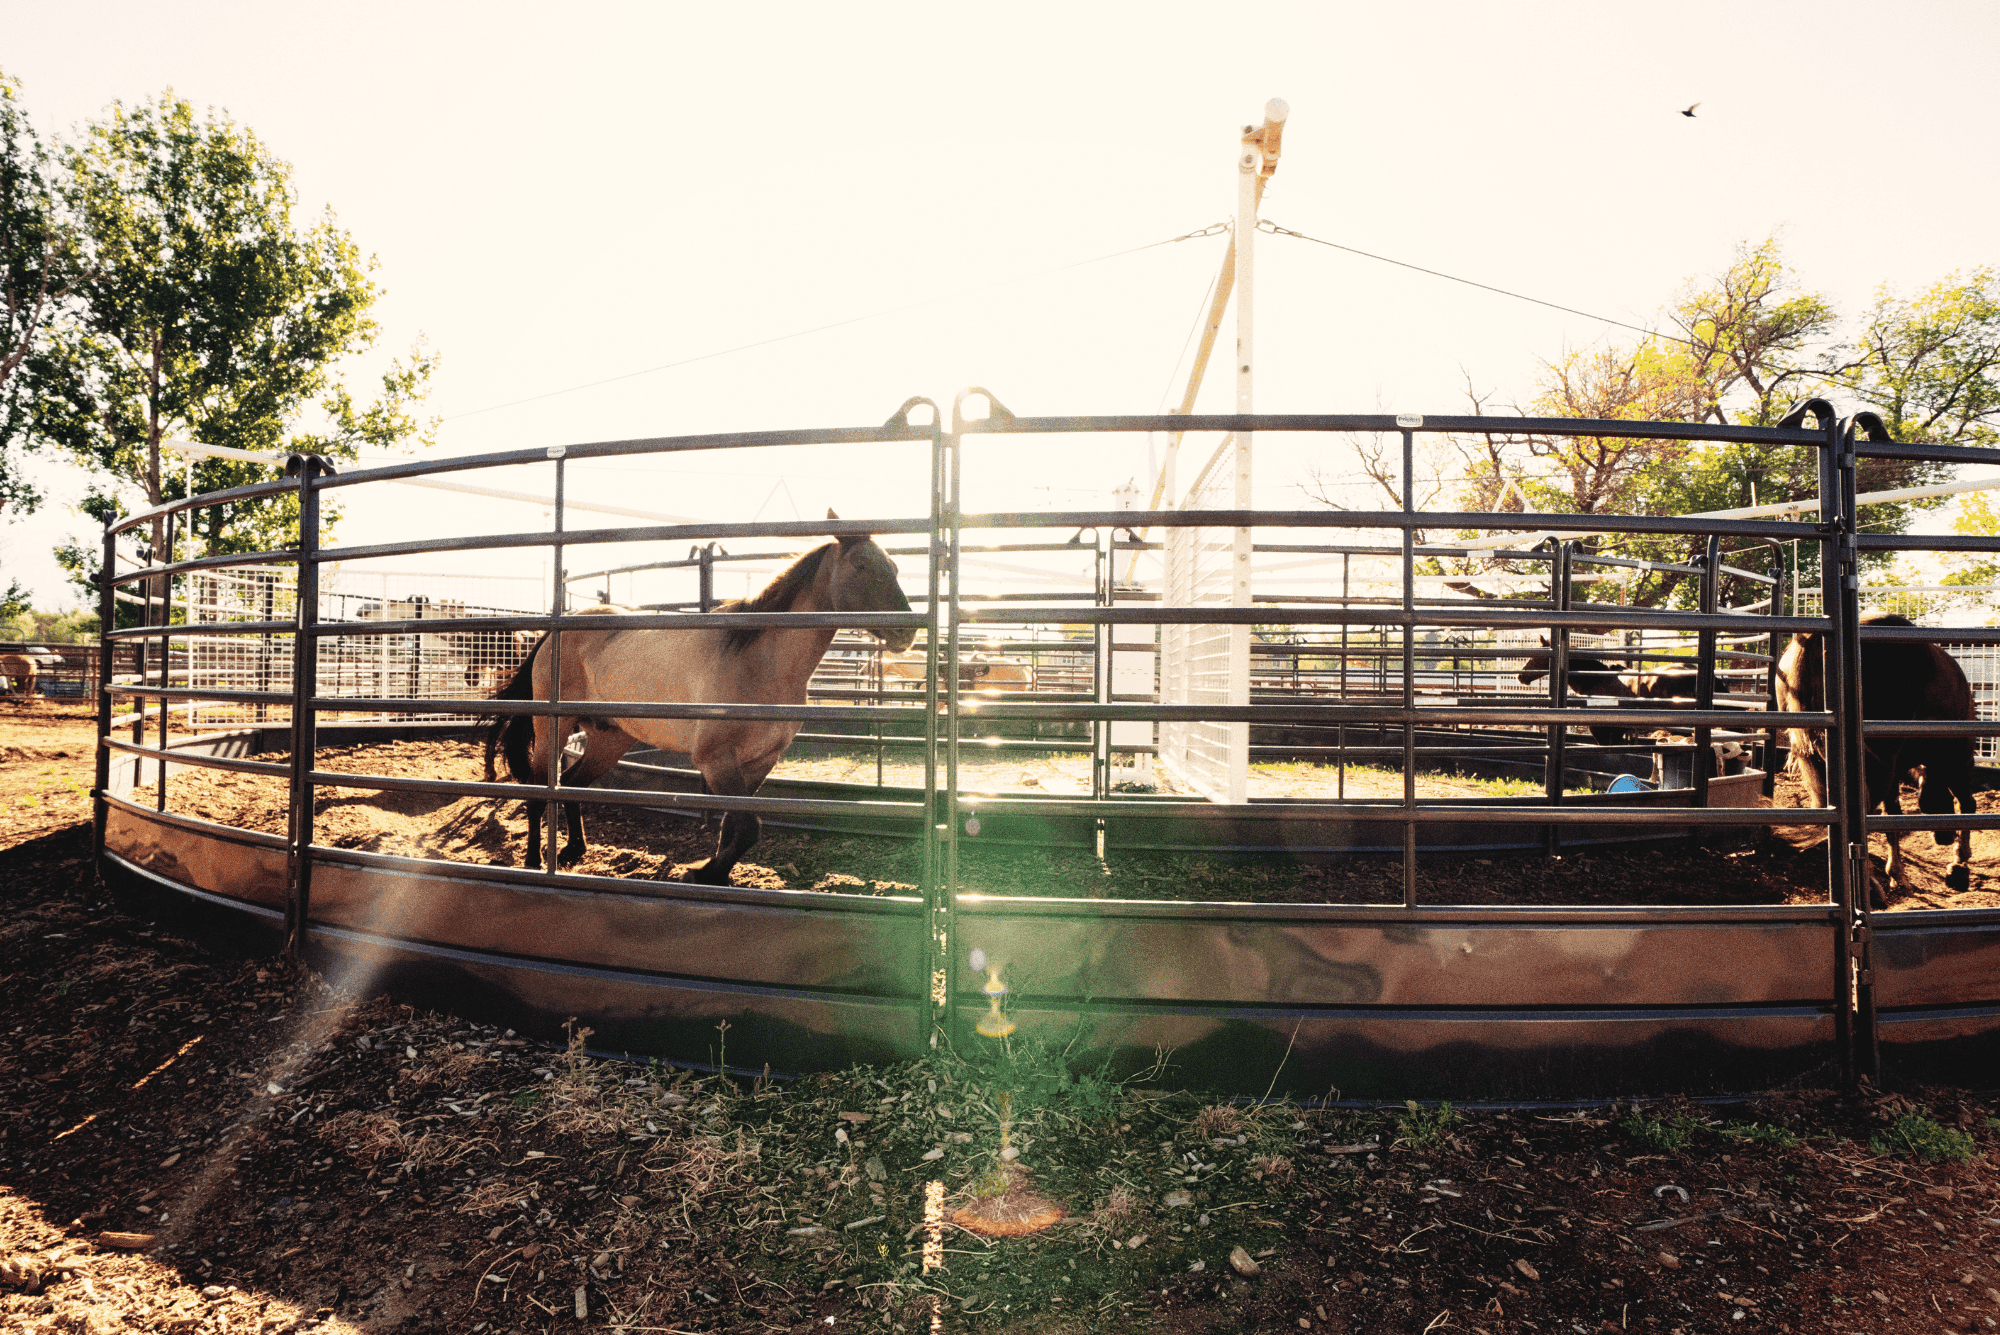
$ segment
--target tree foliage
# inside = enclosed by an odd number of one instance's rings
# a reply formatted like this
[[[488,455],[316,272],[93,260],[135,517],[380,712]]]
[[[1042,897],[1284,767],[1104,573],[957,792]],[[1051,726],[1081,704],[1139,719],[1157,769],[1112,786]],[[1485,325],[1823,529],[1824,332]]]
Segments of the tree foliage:
[[[1807,289],[1785,263],[1776,237],[1740,246],[1722,273],[1687,284],[1663,311],[1659,333],[1631,342],[1569,351],[1541,366],[1530,393],[1508,409],[1515,416],[1771,426],[1806,397],[1831,397],[1846,410],[1873,408],[1899,441],[1988,445],[2000,437],[2000,282],[1989,268],[1948,277],[1907,301],[1884,290],[1853,335],[1844,338],[1841,315],[1825,295]],[[1453,510],[1583,514],[1677,515],[1811,499],[1818,494],[1817,449],[1620,437],[1578,437],[1498,430],[1439,442],[1431,462],[1443,479],[1430,503]],[[1704,538],[1635,536],[1603,539],[1603,550],[1653,563],[1654,568],[1623,574],[1616,599],[1639,605],[1693,602],[1697,584],[1686,572],[1657,567],[1688,564],[1702,556]],[[1926,486],[1949,476],[1949,465],[1864,458],[1856,471],[1862,493]],[[1870,505],[1862,522],[1875,531],[1905,531],[1917,513],[1944,503],[1930,499]],[[1393,503],[1400,504],[1400,460],[1380,445],[1362,450],[1363,471]],[[1494,557],[1433,563],[1439,571],[1472,575],[1516,567]],[[1768,570],[1772,558],[1755,547],[1735,558]],[[1469,392],[1474,415],[1491,415],[1492,397]],[[1809,571],[1817,562],[1813,544],[1799,544],[1800,561]],[[1332,504],[1329,487],[1307,487]]]
[[[72,240],[51,182],[51,158],[22,107],[20,83],[0,71],[0,302],[4,302],[4,323],[0,323],[0,511],[31,512],[42,498],[20,473],[10,447],[23,432],[28,417],[20,367],[39,342],[49,318],[66,293],[74,272]]]
[[[340,458],[414,439],[428,443],[428,430],[416,420],[434,363],[422,345],[382,377],[379,397],[360,407],[340,378],[340,363],[375,342],[373,266],[330,213],[299,223],[291,169],[248,130],[213,110],[203,114],[171,92],[132,107],[117,102],[63,153],[63,193],[79,229],[79,272],[43,343],[22,363],[38,439],[97,472],[104,481],[84,507],[101,517],[116,505],[117,484],[138,484],[151,505],[188,494],[186,470],[161,467],[160,442],[178,438],[254,451],[309,450]],[[190,534],[208,552],[257,551],[296,542],[297,498],[288,496],[206,510],[191,517]],[[193,491],[212,491],[270,477],[267,466],[209,457],[192,466]],[[94,556],[71,550],[69,560],[94,565]]]

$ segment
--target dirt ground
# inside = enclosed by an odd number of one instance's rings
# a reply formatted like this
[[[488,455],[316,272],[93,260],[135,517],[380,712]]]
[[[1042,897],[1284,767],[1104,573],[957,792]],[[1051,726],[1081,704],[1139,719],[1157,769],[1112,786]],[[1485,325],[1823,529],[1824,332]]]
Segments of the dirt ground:
[[[883,1332],[1432,1332],[1932,1332],[2000,1329],[2000,1123],[1992,1097],[1958,1090],[1786,1089],[1740,1105],[1471,1109],[1219,1105],[1190,1094],[1104,1084],[1028,1047],[753,1085],[590,1056],[585,1033],[567,1049],[367,996],[342,996],[274,961],[217,956],[112,902],[90,871],[85,720],[45,728],[18,708],[0,719],[0,892],[11,909],[0,928],[0,1330],[217,1335],[368,1331]],[[1068,1207],[1068,1219],[1036,1237],[990,1241],[925,1216],[933,1182],[946,1218],[1013,1172]],[[1001,1112],[1019,1161],[1003,1172]]]

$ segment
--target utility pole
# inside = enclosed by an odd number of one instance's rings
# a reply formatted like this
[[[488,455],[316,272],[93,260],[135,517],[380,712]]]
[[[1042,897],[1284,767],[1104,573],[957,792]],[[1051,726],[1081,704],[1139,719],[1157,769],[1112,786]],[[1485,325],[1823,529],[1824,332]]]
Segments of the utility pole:
[[[1264,123],[1259,127],[1245,126],[1238,161],[1238,198],[1234,233],[1236,276],[1236,411],[1240,416],[1253,413],[1254,256],[1259,204],[1268,178],[1275,171],[1288,104],[1275,97],[1266,104]],[[1250,702],[1252,626],[1242,623],[1231,626],[1229,642],[1229,705],[1246,707]],[[1230,583],[1232,608],[1252,607],[1253,532],[1248,526],[1234,529]],[[1226,800],[1234,805],[1247,802],[1248,721],[1229,724],[1230,764]],[[1252,432],[1233,432],[1234,508],[1247,511],[1253,507],[1252,472]]]
[[[1290,114],[1287,101],[1274,97],[1267,102],[1262,127],[1244,126],[1239,160],[1238,217],[1221,266],[1183,397],[1173,413],[1181,416],[1191,413],[1205,374],[1223,318],[1236,284],[1238,249],[1249,245],[1263,191],[1277,164],[1284,124]],[[1156,479],[1148,509],[1160,508],[1162,500],[1174,505],[1175,462],[1183,434],[1176,432],[1169,436],[1161,468]],[[1246,181],[1252,193],[1247,230],[1243,223],[1242,195]],[[1127,583],[1133,578],[1139,556],[1135,551],[1127,572]],[[1239,307],[1239,338],[1247,327]],[[1248,387],[1239,385],[1239,403]],[[1247,365],[1248,357],[1239,357],[1238,366]],[[1256,159],[1255,166],[1247,165],[1253,153]]]

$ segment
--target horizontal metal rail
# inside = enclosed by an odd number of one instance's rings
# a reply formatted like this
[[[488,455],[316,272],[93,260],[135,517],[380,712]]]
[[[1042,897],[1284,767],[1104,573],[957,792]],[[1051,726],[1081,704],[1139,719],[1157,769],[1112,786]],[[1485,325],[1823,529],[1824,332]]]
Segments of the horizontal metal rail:
[[[531,531],[464,538],[417,540],[406,542],[320,548],[312,560],[322,563],[452,551],[495,550],[640,542],[692,542],[744,536],[771,536],[775,530],[795,532],[802,537],[876,536],[887,533],[925,533],[931,529],[930,519],[879,519],[865,523],[850,521],[787,521],[783,523],[726,523],[631,526],[556,531]]]
[[[1364,724],[1506,724],[1542,727],[1599,725],[1628,728],[1745,728],[1747,712],[1661,709],[1523,708],[1422,705],[1412,708],[1381,705],[1354,706],[1323,704],[1226,706],[1222,705],[1042,705],[979,701],[961,705],[973,722],[1016,720],[1067,721],[1174,721],[1263,722],[1277,720],[1297,722]],[[1836,716],[1830,712],[1761,713],[1753,726],[1816,729],[1836,726]]]
[[[296,621],[268,622],[209,622],[181,623],[125,628],[108,632],[103,638],[113,641],[147,640],[165,637],[177,638],[190,635],[291,634],[297,630]]]
[[[1896,832],[1929,831],[1944,828],[1955,830],[1969,829],[1973,830],[2000,829],[2000,813],[1928,814],[1908,813],[1891,816],[1869,816],[1868,826],[1871,831]]]
[[[1544,629],[1553,627],[1637,629],[1654,628],[1739,631],[1746,618],[1736,615],[1675,612],[1650,615],[1626,610],[1620,613],[1547,611],[1533,612],[1498,611],[1457,614],[1428,610],[1420,613],[1360,612],[1298,607],[1283,619],[1292,624],[1358,625],[1427,628],[1482,626],[1497,628]],[[1079,607],[1046,611],[1031,608],[970,610],[961,620],[963,624],[1084,624],[1139,625],[1153,624],[1268,625],[1275,620],[1269,608],[1200,607],[1180,608]],[[1823,617],[1758,617],[1759,634],[1771,632],[1824,632],[1829,624]],[[1427,658],[1450,657],[1449,646],[1418,646]]]
[[[107,736],[101,743],[115,751],[175,764],[284,778],[289,778],[292,772],[291,764],[247,760],[212,755],[196,751],[135,744]]]
[[[1826,432],[1794,428],[1599,419],[1424,415],[1417,422],[1392,414],[1172,414],[1019,417],[1005,412],[987,418],[965,420],[959,428],[964,435],[1086,433],[1310,432],[1402,434],[1544,435],[1574,438],[1602,437],[1825,447]]]
[[[1708,534],[1795,539],[1818,534],[1797,522],[1734,519],[1477,512],[1191,510],[1147,511],[994,512],[965,515],[961,522],[965,529],[1004,529],[1128,527],[1313,528],[1380,528],[1406,530],[1437,528],[1513,531],[1689,535]]]
[[[1646,825],[1676,827],[1695,825],[1765,826],[1778,825],[1832,825],[1840,814],[1832,808],[1695,807],[1643,805],[1598,807],[1496,804],[1519,799],[1495,799],[1492,807],[1429,801],[1410,807],[1355,800],[1298,801],[1256,801],[1242,805],[1192,801],[1134,801],[1109,807],[1100,801],[1002,797],[961,797],[956,805],[963,811],[987,815],[1161,819],[1225,821],[1247,817],[1295,816],[1381,824],[1446,824],[1471,822],[1543,826],[1554,824],[1588,826]]]
[[[104,691],[111,695],[151,697],[166,700],[209,701],[224,703],[241,703],[291,705],[295,699],[290,692],[275,692],[232,690],[219,688],[193,688],[152,686],[132,683],[114,682],[105,684]]]
[[[815,816],[878,814],[889,816],[921,816],[925,805],[919,802],[724,796],[710,793],[677,793],[673,792],[441,780],[426,780],[315,769],[309,775],[316,786],[430,793],[462,797],[484,797],[510,801],[580,801],[609,805]]]
[[[914,612],[713,612],[688,614],[622,614],[562,615],[563,631],[632,630],[701,631],[715,629],[925,629],[929,623],[926,614]],[[548,616],[518,616],[405,619],[393,621],[318,621],[306,627],[306,633],[321,637],[467,633],[518,630],[545,631],[552,622]]]
[[[316,859],[421,876],[447,875],[564,896],[598,896],[694,902],[712,902],[804,912],[904,916],[921,907],[920,897],[897,895],[833,895],[807,890],[769,890],[737,886],[713,887],[681,882],[653,881],[601,876],[575,871],[553,872],[437,858],[416,858],[313,843],[309,848]]]
[[[2000,720],[1970,721],[1946,720],[1864,720],[1861,730],[1863,736],[1869,738],[1885,737],[1908,738],[1976,738],[2000,735]]]

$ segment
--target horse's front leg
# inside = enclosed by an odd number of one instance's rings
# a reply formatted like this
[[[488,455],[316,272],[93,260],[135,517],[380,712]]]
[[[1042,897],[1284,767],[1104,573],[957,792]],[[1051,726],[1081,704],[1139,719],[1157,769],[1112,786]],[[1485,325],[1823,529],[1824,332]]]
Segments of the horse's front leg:
[[[732,811],[724,813],[714,853],[707,861],[689,870],[683,879],[694,884],[727,885],[733,867],[758,840],[761,833],[761,819],[753,812]],[[733,756],[723,759],[711,759],[701,767],[709,791],[720,796],[751,796],[761,782],[761,774],[754,782]]]

